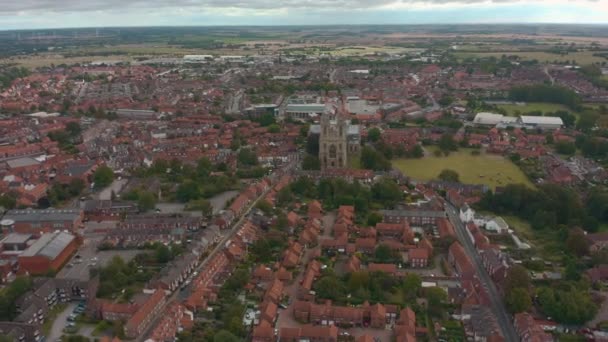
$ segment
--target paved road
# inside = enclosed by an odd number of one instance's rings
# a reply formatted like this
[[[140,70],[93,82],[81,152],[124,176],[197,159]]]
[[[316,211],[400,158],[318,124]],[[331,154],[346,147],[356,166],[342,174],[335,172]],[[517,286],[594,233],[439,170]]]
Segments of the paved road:
[[[236,222],[232,226],[230,231],[216,246],[196,269],[199,273],[203,270],[209,260],[216,254],[222,251],[226,243],[244,222],[248,214],[255,206],[259,201],[265,197],[272,187],[266,191],[253,201]],[[146,337],[150,335],[155,327],[156,327],[162,318],[162,316],[157,316],[148,326],[144,332],[136,340],[136,342],[144,341]],[[179,287],[177,290],[173,292],[169,298],[167,298],[167,305],[179,299],[183,294]],[[194,285],[190,285],[183,291],[190,291],[190,287]],[[294,165],[293,164],[287,168],[292,169]]]
[[[515,331],[510,315],[508,314],[500,296],[493,282],[483,266],[479,255],[472,242],[466,233],[466,229],[459,217],[458,212],[452,205],[446,202],[446,209],[449,219],[456,228],[458,239],[463,246],[465,251],[472,261],[479,279],[484,287],[488,292],[491,304],[491,308],[497,320],[503,336],[506,341],[519,341],[519,337]]]
[[[57,316],[51,328],[49,335],[45,341],[54,342],[61,338],[63,334],[63,330],[66,325],[68,316],[72,313],[77,304],[75,303],[69,303],[67,307]]]

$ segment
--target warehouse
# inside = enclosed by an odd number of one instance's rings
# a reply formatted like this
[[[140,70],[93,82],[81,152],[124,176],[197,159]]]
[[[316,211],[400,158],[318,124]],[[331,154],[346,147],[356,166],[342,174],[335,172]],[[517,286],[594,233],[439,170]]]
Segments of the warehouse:
[[[65,230],[74,231],[82,226],[83,214],[83,210],[73,209],[46,209],[42,210],[32,209],[24,210],[11,210],[6,213],[2,221],[2,229],[5,233],[15,232],[25,234],[35,234],[46,233],[58,230]]]
[[[518,121],[523,127],[531,129],[556,130],[564,126],[563,120],[559,117],[539,116],[521,116]]]
[[[20,268],[30,274],[44,274],[50,271],[57,271],[68,261],[71,256],[77,249],[77,240],[75,236],[69,233],[63,232],[56,232],[44,234],[18,257]]]

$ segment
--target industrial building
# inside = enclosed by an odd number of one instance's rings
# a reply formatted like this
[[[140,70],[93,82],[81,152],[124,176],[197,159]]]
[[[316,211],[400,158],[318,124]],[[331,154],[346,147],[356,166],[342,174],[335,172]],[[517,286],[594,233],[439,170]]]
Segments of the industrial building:
[[[495,126],[501,124],[506,124],[515,123],[518,118],[505,116],[501,114],[498,114],[486,112],[481,112],[477,114],[472,122],[477,125],[488,126]]]
[[[518,123],[522,125],[523,127],[533,129],[554,130],[563,127],[564,124],[562,119],[560,117],[540,116],[522,116],[518,119]]]
[[[57,230],[65,230],[74,231],[82,226],[83,216],[83,211],[78,209],[27,209],[23,210],[9,210],[0,222],[0,228],[4,234],[15,232],[25,234],[38,234],[51,232]]]
[[[44,274],[50,271],[57,271],[68,261],[70,257],[77,249],[77,240],[75,236],[66,232],[56,232],[52,233],[43,234],[40,238],[19,255],[18,259],[21,269],[31,274]]]

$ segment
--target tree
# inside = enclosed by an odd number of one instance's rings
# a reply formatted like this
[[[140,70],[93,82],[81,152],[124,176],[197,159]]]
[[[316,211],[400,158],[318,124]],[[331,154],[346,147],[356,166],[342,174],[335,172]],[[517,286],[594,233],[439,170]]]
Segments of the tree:
[[[598,307],[589,294],[589,292],[580,282],[572,285],[567,285],[564,287],[553,289],[549,287],[542,287],[537,290],[540,307],[544,314],[550,316],[559,323],[570,324],[582,324],[588,321],[594,317],[598,309]]]
[[[393,260],[393,253],[389,246],[385,244],[379,244],[376,248],[374,252],[374,259],[379,263],[387,263]]]
[[[433,316],[438,317],[442,315],[444,311],[443,308],[443,304],[447,299],[447,294],[442,288],[438,287],[430,287],[424,289],[424,294],[427,300],[429,313]]]
[[[391,169],[391,164],[389,160],[382,154],[377,151],[371,147],[365,145],[361,152],[361,164],[363,168],[372,170],[377,171],[387,171]]]
[[[458,145],[451,134],[447,133],[446,133],[441,136],[441,137],[438,143],[440,150],[446,154],[452,151],[457,151],[458,149]]]
[[[226,330],[221,330],[215,334],[213,338],[213,342],[239,342],[242,340],[230,332]]]
[[[145,212],[154,209],[156,205],[156,198],[153,193],[146,191],[142,191],[144,192],[139,193],[138,200],[139,211]]]
[[[271,133],[279,133],[280,131],[280,126],[277,124],[270,124],[272,125],[268,126],[268,132]]]
[[[378,223],[382,222],[383,218],[382,214],[381,214],[377,212],[372,212],[368,215],[367,220],[367,225],[370,226],[374,226]]]
[[[255,207],[265,213],[263,214],[269,215],[272,213],[273,209],[272,204],[266,200],[262,199],[263,200],[258,201]]]
[[[213,169],[213,165],[209,159],[207,158],[203,158],[198,161],[196,170],[198,178],[206,179],[210,174]]]
[[[290,188],[288,187],[283,187],[277,194],[277,195],[276,199],[279,206],[283,206],[289,204],[293,199],[293,194]]]
[[[566,247],[568,251],[578,257],[581,257],[589,253],[589,246],[586,239],[584,231],[578,228],[576,229],[571,229],[568,234],[566,241]]]
[[[381,136],[381,133],[379,129],[380,128],[375,127],[368,130],[368,136],[367,134],[368,139],[372,142],[378,142]]]
[[[413,158],[422,158],[424,155],[424,151],[420,145],[418,144],[416,144],[412,150],[411,149],[410,156]]]
[[[422,285],[422,280],[419,275],[413,273],[409,273],[404,277],[403,284],[403,289],[405,297],[409,302],[414,301],[417,297]]]
[[[257,155],[255,152],[248,148],[241,148],[237,156],[237,160],[240,166],[254,166],[258,164],[258,160]]]
[[[438,178],[444,181],[451,182],[459,182],[459,175],[456,171],[449,169],[445,169],[440,172]]]
[[[169,248],[163,244],[158,243],[156,247],[155,252],[155,258],[157,263],[159,263],[163,264],[169,262],[172,258],[172,254]]]
[[[189,180],[179,185],[176,191],[176,197],[180,202],[185,203],[194,200],[198,199],[200,196],[200,192],[198,186],[195,182]]]
[[[110,185],[114,179],[114,174],[111,168],[107,167],[109,166],[101,165],[103,166],[98,167],[94,174],[93,179],[94,179],[95,187],[99,189],[104,188]]]
[[[326,275],[317,281],[313,286],[317,296],[322,299],[329,299],[335,301],[340,299],[344,297],[346,293],[346,289],[344,284],[336,277],[333,275]]]
[[[320,170],[320,161],[318,157],[313,155],[307,154],[306,154],[303,160],[302,165],[302,169],[305,170]]]
[[[576,147],[574,143],[566,141],[561,141],[556,144],[555,143],[555,148],[558,153],[566,155],[574,155],[576,151]]]
[[[373,184],[371,188],[372,198],[383,204],[386,207],[394,207],[398,203],[403,200],[403,193],[398,185],[392,178],[384,177]]]
[[[213,207],[210,201],[204,199],[198,201],[198,207],[200,210],[203,217],[207,217],[208,218],[212,216],[213,214]]]
[[[529,289],[531,284],[530,276],[528,270],[524,267],[520,265],[515,265],[509,269],[505,279],[505,284],[504,288],[506,294],[516,288],[520,288]]]
[[[521,288],[514,288],[506,294],[505,299],[505,303],[509,311],[513,314],[522,312],[527,311],[531,308],[532,304],[531,298],[529,293],[527,289]]]

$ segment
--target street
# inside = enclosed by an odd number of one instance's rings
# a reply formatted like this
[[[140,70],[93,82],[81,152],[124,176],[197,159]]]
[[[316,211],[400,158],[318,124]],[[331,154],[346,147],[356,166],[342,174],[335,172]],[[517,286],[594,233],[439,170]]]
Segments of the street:
[[[519,338],[515,330],[511,319],[493,282],[484,267],[478,253],[466,232],[466,228],[459,217],[457,209],[447,202],[445,204],[449,219],[454,226],[457,236],[465,251],[471,260],[476,270],[476,273],[484,288],[487,290],[491,304],[491,308],[496,318],[502,334],[506,341],[519,341]]]

